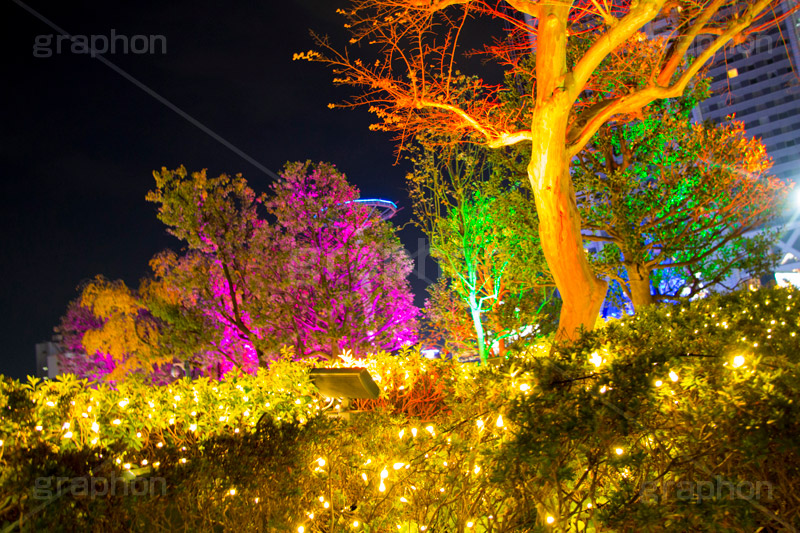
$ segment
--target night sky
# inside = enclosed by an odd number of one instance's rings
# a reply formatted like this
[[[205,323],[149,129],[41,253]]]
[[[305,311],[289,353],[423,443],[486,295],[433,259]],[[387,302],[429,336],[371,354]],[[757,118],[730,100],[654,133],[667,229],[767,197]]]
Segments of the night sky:
[[[208,169],[210,175],[241,172],[256,191],[264,191],[273,178],[89,54],[73,54],[65,44],[57,54],[55,36],[49,47],[51,57],[33,57],[37,36],[59,33],[13,0],[5,0],[2,8],[4,65],[1,156],[3,177],[2,216],[2,319],[0,323],[0,374],[20,378],[35,371],[34,344],[48,340],[80,283],[98,274],[136,286],[149,272],[148,261],[158,250],[181,247],[156,218],[156,206],[143,199],[154,183],[152,170],[184,164],[189,170]],[[335,8],[346,5],[346,0],[298,0],[283,2],[48,2],[33,0],[23,4],[72,35],[160,35],[165,36],[166,54],[106,54],[105,58],[269,170],[278,173],[286,161],[306,160],[334,162],[365,195],[392,199],[406,209],[396,218],[401,224],[411,217],[404,181],[406,166],[395,166],[394,147],[389,134],[367,131],[372,118],[366,111],[330,110],[326,104],[346,98],[348,90],[332,86],[332,74],[325,66],[292,60],[292,54],[313,48],[308,29],[329,34],[338,44],[348,42]],[[412,255],[421,235],[411,228],[400,233]],[[415,276],[412,282],[420,304],[426,284]]]

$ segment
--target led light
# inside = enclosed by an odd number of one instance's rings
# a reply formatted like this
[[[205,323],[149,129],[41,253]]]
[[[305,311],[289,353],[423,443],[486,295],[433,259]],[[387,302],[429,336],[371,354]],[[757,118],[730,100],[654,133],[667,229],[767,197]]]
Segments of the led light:
[[[555,520],[553,516],[548,515],[546,518],[546,522],[549,524],[555,523],[554,522]]]
[[[326,463],[325,459],[323,458],[319,458],[317,461],[317,463],[319,466],[320,467],[324,467]]]
[[[393,464],[393,469],[397,470],[401,469],[404,465],[404,463],[400,462],[398,462]]]
[[[526,383],[524,383],[519,386],[520,390],[524,392],[529,390],[530,388],[530,386]]]
[[[625,452],[624,451],[623,449],[618,447],[619,448],[615,448],[615,452],[617,455],[621,455]]]
[[[671,381],[676,382],[678,381],[679,377],[674,371],[670,371],[669,374]]]
[[[655,382],[655,386],[657,387],[661,387],[663,384],[664,383],[660,380],[658,380]]]
[[[734,357],[732,366],[735,368],[741,367],[745,363],[745,359],[743,355],[738,355]]]
[[[129,401],[126,399],[122,400],[117,404],[122,408],[124,408],[127,404],[128,406]]]

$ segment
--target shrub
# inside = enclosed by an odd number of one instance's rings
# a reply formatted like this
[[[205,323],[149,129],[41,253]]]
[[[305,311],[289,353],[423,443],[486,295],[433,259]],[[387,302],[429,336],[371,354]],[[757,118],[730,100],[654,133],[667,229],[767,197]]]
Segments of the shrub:
[[[86,388],[86,383],[67,378],[54,382],[3,382],[0,396],[3,475],[3,520],[35,526],[53,519],[87,530],[214,530],[331,532],[336,531],[691,531],[791,530],[800,526],[800,469],[798,387],[800,292],[786,288],[721,295],[675,307],[655,307],[591,332],[571,346],[533,346],[489,367],[425,360],[412,351],[394,358],[384,353],[364,362],[385,392],[381,399],[360,404],[368,411],[345,419],[320,416],[323,399],[314,393],[303,366],[282,361],[257,377],[243,376],[220,382],[184,380],[165,388],[123,383],[115,390]],[[167,490],[142,497],[95,498],[66,497],[35,513],[34,479],[44,476],[90,476],[106,470],[164,477]],[[90,416],[102,421],[99,432],[92,432]],[[151,473],[136,470],[146,461]]]

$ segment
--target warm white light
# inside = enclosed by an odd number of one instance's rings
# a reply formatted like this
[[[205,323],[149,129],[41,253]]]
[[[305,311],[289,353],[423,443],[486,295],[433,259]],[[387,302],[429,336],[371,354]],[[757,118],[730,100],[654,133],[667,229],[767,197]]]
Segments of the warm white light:
[[[618,447],[618,448],[615,449],[615,453],[618,455],[622,455],[624,452],[624,450],[623,449]]]
[[[661,387],[663,384],[664,383],[660,380],[658,380],[655,382],[655,386],[657,387]]]
[[[530,386],[528,384],[524,383],[519,386],[520,390],[524,392],[529,390],[530,388]]]
[[[381,475],[381,479],[385,479],[387,478],[389,474],[385,467],[381,472],[380,477]]]
[[[738,355],[734,357],[732,367],[737,368],[741,366],[745,363],[745,359],[743,355]]]
[[[393,469],[397,470],[401,469],[404,465],[404,463],[400,462],[398,462],[393,464]]]
[[[232,488],[229,490],[229,494],[232,496],[236,494],[236,489],[234,488]]]
[[[679,377],[674,371],[670,371],[669,374],[671,381],[676,382],[678,381]]]
[[[555,523],[554,522],[555,520],[553,516],[548,515],[546,518],[546,522],[549,524]]]
[[[319,458],[318,460],[317,458],[317,462],[319,466],[320,467],[324,467],[326,463],[325,459],[323,458]]]
[[[130,402],[126,399],[123,399],[125,400],[121,400],[118,404],[118,405],[123,408]]]
[[[504,423],[503,420],[502,415],[499,415],[496,422],[496,426],[499,427],[503,427]]]

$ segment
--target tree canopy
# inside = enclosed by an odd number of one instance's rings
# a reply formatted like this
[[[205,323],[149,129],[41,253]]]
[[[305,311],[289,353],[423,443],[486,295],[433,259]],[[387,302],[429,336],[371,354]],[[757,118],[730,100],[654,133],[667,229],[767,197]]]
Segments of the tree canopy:
[[[319,36],[317,50],[295,56],[332,65],[337,83],[353,87],[358,92],[342,106],[366,106],[379,120],[374,129],[396,132],[401,144],[423,131],[445,134],[472,132],[477,141],[492,149],[524,142],[531,148],[527,168],[536,203],[542,247],[563,301],[558,337],[572,339],[579,329],[592,329],[608,285],[594,274],[584,251],[576,199],[570,171],[571,161],[608,121],[625,121],[640,114],[642,108],[657,100],[680,96],[713,57],[731,43],[774,23],[798,7],[783,0],[655,0],[627,1],[570,0],[545,3],[517,0],[498,2],[482,0],[358,0],[342,12],[352,33],[351,44],[370,44],[379,56],[358,57]],[[508,73],[527,81],[532,91],[524,96],[523,105],[507,107],[502,86],[489,80],[461,75],[463,43],[474,20],[485,17],[491,22],[479,29],[482,46],[476,47]],[[519,59],[532,49],[535,58],[531,63]],[[657,21],[659,26],[647,34],[646,24]],[[490,35],[493,22],[498,33]]]

